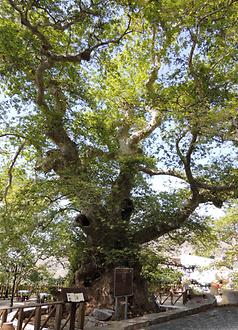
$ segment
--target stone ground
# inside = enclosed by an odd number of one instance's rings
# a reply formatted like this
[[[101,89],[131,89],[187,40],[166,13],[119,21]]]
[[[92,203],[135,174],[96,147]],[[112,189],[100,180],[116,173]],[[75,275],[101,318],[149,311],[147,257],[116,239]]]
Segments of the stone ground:
[[[238,306],[225,306],[223,307],[218,307],[201,313],[188,316],[176,319],[152,326],[145,329],[150,330],[161,330],[159,329],[168,330],[238,330]]]

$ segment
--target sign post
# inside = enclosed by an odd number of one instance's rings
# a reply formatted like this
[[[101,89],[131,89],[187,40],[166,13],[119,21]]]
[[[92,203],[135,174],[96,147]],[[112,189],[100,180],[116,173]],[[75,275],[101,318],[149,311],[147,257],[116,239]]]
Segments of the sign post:
[[[124,319],[127,319],[128,309],[128,297],[133,295],[133,269],[131,268],[115,268],[114,273],[114,287],[115,307],[115,319],[118,320],[118,310],[119,306],[118,302],[118,298],[125,298],[125,300]]]
[[[75,330],[75,324],[76,316],[77,306],[81,305],[80,313],[79,318],[80,316],[80,328],[83,328],[84,324],[85,303],[85,301],[84,294],[80,288],[62,288],[61,291],[62,298],[65,302],[69,302],[70,304],[70,319],[69,330]]]

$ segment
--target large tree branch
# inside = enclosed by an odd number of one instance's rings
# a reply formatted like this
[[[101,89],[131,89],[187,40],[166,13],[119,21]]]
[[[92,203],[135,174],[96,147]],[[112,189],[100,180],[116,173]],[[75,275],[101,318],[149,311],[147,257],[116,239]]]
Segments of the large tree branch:
[[[237,184],[218,185],[214,185],[210,184],[211,185],[201,182],[200,183],[197,179],[196,181],[196,185],[200,188],[208,190],[212,192],[227,192],[232,191],[237,188]]]
[[[46,70],[52,67],[53,63],[47,60],[40,63],[36,71],[35,80],[37,88],[37,100],[36,100],[38,105],[43,111],[46,115],[49,111],[48,106],[45,100],[45,91],[44,74]]]
[[[170,176],[178,178],[182,180],[186,181],[186,177],[179,172],[178,172],[174,170],[167,170],[167,171],[155,169],[150,168],[143,166],[138,166],[138,169],[143,172],[151,176]]]
[[[0,134],[0,138],[3,137],[13,136],[21,139],[26,137],[22,135],[17,133],[2,133],[4,134]]]
[[[136,132],[132,134],[129,140],[129,144],[132,146],[133,145],[139,144],[138,143],[146,138],[159,126],[161,118],[161,115],[158,110],[151,110],[151,119],[147,126],[143,129]]]
[[[98,12],[93,10],[89,8],[83,8],[79,4],[80,10],[74,14],[75,15],[69,16],[61,20],[56,20],[55,18],[50,12],[47,8],[41,6],[37,3],[34,4],[35,7],[40,9],[48,15],[49,17],[53,22],[54,23],[46,24],[41,24],[40,26],[44,28],[45,27],[51,26],[55,29],[62,31],[64,31],[68,29],[73,25],[79,22],[81,22],[85,19],[86,15],[93,16],[97,17],[100,14]]]
[[[201,24],[202,22],[207,20],[207,18],[212,16],[224,10],[225,9],[227,9],[235,3],[237,3],[238,0],[228,0],[226,5],[220,7],[208,13],[199,19],[198,24]],[[223,17],[219,18],[221,19],[225,18]]]
[[[194,197],[199,196],[201,202],[203,203],[208,202],[212,202],[216,207],[221,207],[223,202],[224,196],[217,196],[217,192],[229,192],[236,189],[237,185],[233,183],[221,185],[211,184],[207,184],[203,182],[199,181],[199,179],[194,178],[191,168],[191,158],[192,154],[196,147],[196,143],[198,138],[198,132],[194,132],[188,148],[185,157],[182,153],[179,147],[179,143],[184,136],[178,139],[176,144],[177,152],[182,162],[183,162],[187,180],[190,185],[191,190]],[[203,192],[204,188],[207,192]]]
[[[52,46],[49,41],[41,31],[35,26],[31,24],[27,17],[27,10],[25,13],[17,6],[13,0],[8,0],[10,4],[20,15],[21,19],[21,23],[25,26],[36,36],[37,36],[42,43],[42,50],[41,48],[42,54],[44,54],[48,59],[48,60],[44,62],[42,62],[38,69],[39,70],[45,70],[51,66],[50,61],[52,64],[52,61],[57,62],[75,62],[80,63],[82,59],[83,60],[88,60],[90,59],[90,55],[92,50],[87,49],[77,54],[73,55],[66,55],[68,56],[54,54],[48,51],[52,49]]]
[[[198,40],[198,35],[197,37],[198,32],[198,28],[196,26],[196,34],[195,34],[190,31],[189,30],[190,34],[190,35],[192,42],[191,48],[189,53],[188,62],[188,66],[191,74],[194,75],[193,60],[193,58],[197,44]]]
[[[108,152],[98,148],[94,147],[88,146],[86,151],[83,157],[86,159],[86,163],[88,159],[89,161],[93,158],[95,158],[97,157],[105,159],[109,161],[112,160],[114,160],[117,154],[115,153],[117,152]]]
[[[93,51],[98,48],[109,44],[112,43],[119,44],[120,42],[123,38],[125,36],[130,33],[132,33],[132,30],[130,30],[131,21],[131,17],[132,16],[128,15],[128,22],[127,26],[124,31],[118,38],[110,39],[106,41],[103,41],[91,47],[90,46],[91,51]]]
[[[60,149],[64,157],[68,161],[74,161],[74,162],[78,161],[78,150],[76,144],[71,140],[66,131],[64,127],[63,119],[67,108],[67,104],[66,99],[57,82],[52,80],[50,82],[50,88],[54,101],[54,112],[48,116],[48,124],[47,122],[48,127],[47,134],[51,139]]]
[[[133,161],[128,161],[120,164],[120,170],[117,177],[114,181],[112,185],[111,194],[109,202],[109,207],[112,208],[113,215],[112,222],[118,224],[122,221],[126,221],[128,225],[132,213],[134,209],[133,201],[131,199],[131,193],[134,186],[134,181],[136,172],[135,165]]]
[[[181,152],[179,144],[186,135],[186,132],[185,132],[176,140],[176,144],[175,147],[176,145],[176,150],[177,154],[184,165],[185,161],[185,158],[182,152]]]
[[[112,198],[114,201],[121,201],[124,199],[130,198],[132,188],[133,188],[135,174],[136,172],[135,168],[135,164],[133,162],[127,161],[129,162],[122,163],[120,166],[120,170],[117,177],[112,185]]]
[[[183,155],[180,149],[179,144],[182,139],[185,135],[184,133],[176,142],[176,147],[177,153],[179,156],[184,166],[185,171],[188,182],[190,184],[191,190],[194,196],[199,194],[199,191],[196,182],[195,178],[193,176],[191,168],[191,157],[194,150],[195,150],[197,138],[198,138],[198,134],[199,133],[195,132],[192,134],[192,138],[189,144],[187,151],[185,155]]]
[[[150,121],[147,126],[143,129],[133,133],[130,138],[129,143],[131,145],[135,145],[146,138],[159,126],[161,119],[161,113],[156,109],[148,109],[151,114],[151,117]],[[158,77],[158,74],[159,66],[157,57],[154,53],[154,67],[152,71],[151,71],[147,82],[146,83],[146,88],[149,96],[153,98],[154,90],[154,85]],[[153,31],[153,34],[155,34],[155,31]]]
[[[36,72],[36,76],[35,80],[37,88],[37,98],[36,102],[46,117],[46,121],[47,129],[46,133],[49,138],[59,147],[62,154],[66,161],[78,161],[78,152],[77,148],[75,144],[69,137],[67,133],[64,128],[63,117],[66,111],[67,105],[65,97],[57,83],[57,81],[51,80],[48,83],[48,88],[53,98],[54,104],[54,111],[52,112],[45,99],[45,93],[46,89],[44,75],[46,70],[52,67],[54,63],[51,59],[40,63],[38,67]]]
[[[106,41],[101,41],[94,45],[85,49],[82,51],[76,54],[60,55],[55,54],[47,50],[42,50],[45,55],[50,59],[56,62],[66,62],[79,63],[83,60],[85,61],[89,61],[91,57],[91,53],[97,49],[101,47],[106,46],[113,43],[115,44],[119,44],[121,40],[122,40],[124,36],[132,32],[132,31],[129,30],[131,22],[131,17],[129,16],[128,24],[125,30],[119,37],[112,39],[104,40]]]
[[[78,162],[78,150],[76,145],[70,138],[67,133],[65,129],[63,120],[67,107],[66,99],[57,82],[52,79],[49,83],[49,91],[53,99],[54,104],[53,107],[53,111],[49,109],[44,99],[44,91],[43,70],[42,72],[42,76],[38,75],[41,77],[41,85],[39,86],[40,90],[38,94],[38,103],[40,94],[40,106],[43,102],[44,107],[48,110],[45,113],[47,121],[46,122],[47,128],[46,133],[49,138],[58,146],[63,156],[66,161],[74,162]]]
[[[17,6],[13,0],[8,0],[13,9],[14,9],[20,14],[21,22],[26,27],[36,36],[37,36],[42,43],[42,47],[41,51],[43,55],[45,55],[48,59],[48,63],[49,61],[58,62],[65,62],[80,63],[82,60],[89,61],[91,57],[91,53],[95,50],[103,46],[108,45],[112,43],[120,43],[124,36],[133,31],[129,30],[131,23],[131,17],[128,15],[129,18],[127,27],[126,27],[124,32],[117,38],[110,39],[103,41],[98,42],[98,43],[79,52],[77,54],[59,55],[52,52],[52,45],[46,37],[43,32],[41,32],[37,26],[31,24],[28,18],[28,9],[24,12]],[[72,21],[72,25],[78,21],[78,18],[76,21]],[[86,13],[86,11],[83,12]]]
[[[8,1],[12,7],[14,9],[20,14],[21,22],[24,26],[25,26],[35,35],[40,39],[45,48],[45,49],[49,49],[52,48],[52,47],[45,35],[41,32],[39,30],[36,26],[33,26],[30,22],[27,17],[28,11],[24,12],[17,6],[13,0],[8,0]]]
[[[207,19],[227,9],[237,2],[238,0],[228,0],[226,4],[220,7],[209,12],[201,17],[197,17],[197,21],[195,27],[195,33],[189,30],[189,31],[191,38],[192,43],[188,58],[188,64],[190,72],[194,78],[196,78],[196,74],[194,70],[193,63],[193,59],[198,41],[199,33],[199,29],[205,21],[206,24]],[[213,21],[217,21],[225,18],[224,16],[216,18],[212,18]]]
[[[90,59],[91,54],[92,50],[89,48],[88,48],[84,50],[83,51],[76,54],[60,55],[58,55],[48,51],[49,50],[42,50],[43,54],[49,59],[54,62],[60,62],[65,63],[69,62],[74,63],[79,63],[83,60],[85,61],[89,61]]]
[[[151,96],[153,96],[154,90],[154,84],[156,81],[158,77],[158,73],[159,67],[157,63],[156,67],[154,67],[150,74],[148,81],[146,82],[146,86],[148,94]]]
[[[195,149],[198,136],[198,134],[199,133],[195,132],[193,133],[192,134],[192,138],[190,142],[189,147],[186,154],[186,164],[189,165],[189,170],[190,168],[191,160],[191,156],[193,152]]]
[[[200,201],[198,196],[194,198],[191,198],[193,199],[187,201],[186,205],[176,213],[172,215],[171,214],[171,219],[168,218],[164,221],[160,223],[147,226],[135,232],[132,236],[132,240],[137,243],[142,244],[149,242],[158,238],[170,232],[180,228],[188,219],[191,214],[192,214],[199,204]]]

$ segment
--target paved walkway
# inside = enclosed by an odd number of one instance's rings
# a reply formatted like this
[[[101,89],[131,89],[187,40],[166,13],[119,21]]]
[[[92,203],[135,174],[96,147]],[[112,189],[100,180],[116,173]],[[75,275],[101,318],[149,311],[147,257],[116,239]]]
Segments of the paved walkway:
[[[161,330],[159,329],[168,330],[238,330],[238,306],[227,306],[225,307],[220,307],[209,310],[206,312],[201,312],[201,313],[188,316],[173,320],[160,324],[149,327],[148,330]]]

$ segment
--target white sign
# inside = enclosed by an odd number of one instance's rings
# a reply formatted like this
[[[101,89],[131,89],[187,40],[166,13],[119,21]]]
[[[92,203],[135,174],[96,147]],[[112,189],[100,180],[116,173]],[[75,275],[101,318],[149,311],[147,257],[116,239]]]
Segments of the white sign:
[[[67,294],[67,298],[68,302],[79,302],[84,301],[84,297],[83,293],[67,293],[66,296]]]

